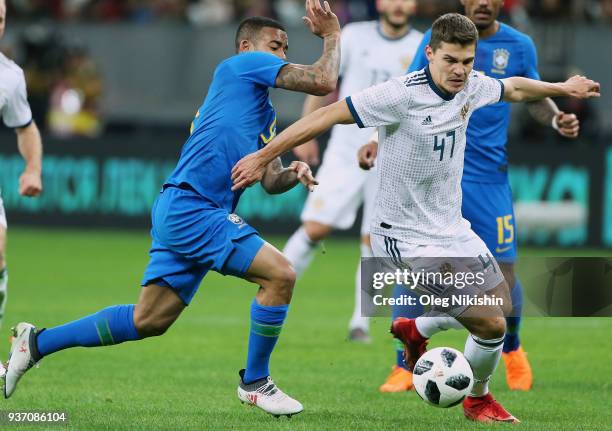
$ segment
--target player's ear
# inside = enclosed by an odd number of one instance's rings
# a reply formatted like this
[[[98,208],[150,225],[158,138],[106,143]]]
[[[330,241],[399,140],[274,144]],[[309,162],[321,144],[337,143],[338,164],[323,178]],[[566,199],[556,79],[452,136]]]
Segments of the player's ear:
[[[434,54],[432,47],[429,45],[428,44],[425,48],[425,53],[428,60],[428,61],[432,61]]]
[[[238,49],[238,53],[247,52],[251,50],[251,43],[249,40],[245,39],[244,39],[240,41]]]

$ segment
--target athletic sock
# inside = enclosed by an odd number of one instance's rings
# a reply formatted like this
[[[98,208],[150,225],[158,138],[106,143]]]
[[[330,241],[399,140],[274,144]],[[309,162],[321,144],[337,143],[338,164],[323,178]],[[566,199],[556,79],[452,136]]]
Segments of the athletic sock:
[[[362,296],[361,285],[361,259],[359,261],[355,278],[355,301],[353,314],[349,323],[349,330],[357,329],[361,329],[367,332],[369,329],[369,318],[362,316],[362,305],[361,300]],[[367,258],[374,256],[370,247],[362,243],[360,246],[361,252],[361,258]]]
[[[426,316],[417,317],[415,322],[417,329],[422,336],[426,338],[430,338],[437,333],[443,331],[450,329],[464,329],[463,325],[453,317],[449,316]]]
[[[8,274],[6,266],[0,272],[0,327],[1,325],[5,310],[7,299]]]
[[[507,331],[503,347],[503,352],[506,353],[517,350],[520,346],[519,332],[522,312],[523,296],[522,286],[519,279],[515,278],[515,285],[511,292],[512,304],[512,311],[510,316],[506,318]]]
[[[395,285],[393,293],[393,297],[397,299],[404,295],[412,296],[417,299],[416,304],[412,306],[408,305],[403,306],[397,305],[392,306],[392,321],[399,317],[411,318],[415,318],[423,314],[423,306],[418,301],[418,295],[410,289],[399,285]],[[399,340],[395,340],[394,346],[395,348],[395,353],[396,365],[405,369],[408,370],[408,369],[404,361],[404,345]]]
[[[404,369],[408,371],[411,371],[407,366],[404,360],[404,349],[405,349],[403,344],[400,340],[396,339],[394,339],[395,356],[396,366]]]
[[[474,379],[474,384],[470,396],[475,397],[482,397],[488,393],[488,383],[498,364],[501,356],[504,337],[494,339],[484,340],[469,333],[465,346],[464,354],[473,371]]]
[[[308,268],[313,258],[319,242],[312,241],[308,236],[304,228],[305,227],[300,227],[290,238],[284,248],[283,253],[291,263],[298,277]]]
[[[247,361],[243,382],[247,384],[270,375],[269,368],[270,356],[277,341],[287,314],[289,305],[271,306],[265,306],[261,305],[254,299],[251,306],[251,321]]]
[[[90,347],[119,344],[125,341],[137,340],[141,338],[136,331],[133,318],[134,310],[134,304],[127,305],[117,305],[106,308],[86,317],[52,328],[42,330],[37,336],[37,346],[41,357],[64,349],[77,346]]]

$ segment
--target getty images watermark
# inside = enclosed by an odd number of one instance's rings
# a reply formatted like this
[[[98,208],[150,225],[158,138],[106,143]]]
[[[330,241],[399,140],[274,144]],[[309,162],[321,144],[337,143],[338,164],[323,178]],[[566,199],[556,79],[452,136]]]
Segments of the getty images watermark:
[[[521,307],[512,307],[511,292],[512,286],[506,286],[502,272],[494,258],[487,256],[464,258],[437,257],[433,258],[412,257],[392,258],[362,258],[361,283],[361,308],[363,316],[387,316],[398,307],[415,307],[412,311],[441,312],[457,316],[471,310],[477,316],[496,316],[501,307],[509,317],[521,312],[525,316],[557,316],[561,317],[612,316],[612,257],[521,257],[514,265],[517,278],[521,280],[523,294]]]
[[[504,279],[497,262],[489,255],[466,258],[401,258],[368,258],[362,260],[362,314],[366,316],[388,315],[390,307],[405,306],[414,306],[453,315],[463,314],[467,310],[475,310],[481,315],[499,315],[499,310],[510,301],[509,295],[499,288]]]
[[[394,272],[380,271],[372,273],[371,285],[374,291],[380,291],[389,285],[400,286],[406,289],[426,291],[419,295],[400,294],[390,298],[381,293],[375,293],[372,297],[373,305],[378,306],[415,305],[419,304],[423,306],[437,306],[447,308],[454,306],[503,306],[504,299],[496,296],[476,293],[472,290],[468,293],[460,293],[464,288],[475,286],[480,292],[484,289],[486,281],[485,273],[481,271],[473,272],[451,272],[450,269],[445,272],[440,271],[432,272],[424,270],[412,271],[406,268],[402,269],[397,268]],[[441,296],[447,290],[454,290],[453,294]]]

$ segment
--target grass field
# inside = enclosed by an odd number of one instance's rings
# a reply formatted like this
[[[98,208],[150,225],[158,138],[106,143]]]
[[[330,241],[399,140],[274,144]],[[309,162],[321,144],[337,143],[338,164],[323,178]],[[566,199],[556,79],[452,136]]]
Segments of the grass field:
[[[352,309],[354,273],[359,251],[352,240],[327,241],[327,254],[318,256],[311,268],[298,283],[290,313],[272,360],[272,373],[279,386],[304,403],[305,412],[291,419],[276,419],[256,409],[241,405],[236,398],[237,372],[245,363],[249,308],[256,287],[237,279],[210,274],[191,305],[164,337],[104,348],[65,350],[45,359],[38,368],[29,372],[11,400],[0,400],[2,411],[68,411],[70,429],[146,430],[259,429],[322,430],[326,429],[357,430],[448,430],[490,428],[465,421],[461,408],[445,410],[426,406],[414,393],[380,394],[377,389],[392,365],[392,341],[387,332],[389,321],[385,318],[374,319],[372,326],[374,341],[371,345],[355,345],[346,341],[346,326]],[[40,326],[53,326],[93,312],[108,305],[136,301],[140,277],[147,261],[148,233],[27,230],[13,227],[10,231],[8,256],[10,272],[9,305],[2,330],[3,339],[12,323],[25,320]],[[501,365],[492,384],[492,391],[512,413],[521,419],[520,430],[612,430],[612,403],[610,396],[612,349],[612,319],[531,319],[524,321],[523,340],[534,368],[535,388],[527,394],[507,391]],[[462,349],[466,333],[450,332],[435,337],[432,346],[449,345]]]

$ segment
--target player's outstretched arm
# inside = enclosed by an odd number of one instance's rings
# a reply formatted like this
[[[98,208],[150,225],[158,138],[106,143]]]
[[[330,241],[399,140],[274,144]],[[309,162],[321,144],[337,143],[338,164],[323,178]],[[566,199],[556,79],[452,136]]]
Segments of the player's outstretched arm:
[[[288,64],[282,67],[276,79],[276,87],[320,96],[325,95],[335,90],[338,78],[340,61],[340,26],[336,15],[332,12],[328,2],[324,1],[323,7],[319,0],[306,0],[306,15],[303,19],[305,23],[315,35],[323,38],[324,44],[322,56],[313,65]]]
[[[279,156],[267,165],[267,166],[261,181],[262,187],[270,194],[278,194],[283,193],[293,188],[296,184],[301,183],[310,191],[314,191],[314,186],[318,184],[314,177],[310,168],[306,163],[299,161],[294,161],[285,169]]]
[[[345,99],[317,110],[311,114],[301,119],[286,129],[260,150],[242,158],[232,169],[233,191],[242,188],[248,187],[261,180],[269,163],[284,153],[301,144],[318,136],[336,124],[353,124],[355,121],[350,111]]]
[[[27,127],[16,129],[17,138],[19,151],[25,162],[25,168],[19,179],[19,193],[24,196],[33,197],[38,196],[42,191],[42,181],[41,177],[42,171],[42,141],[39,130],[33,121]]]
[[[320,164],[319,149],[319,144],[317,140],[313,139],[293,149],[294,155],[301,161],[306,163],[310,166],[316,166]],[[306,116],[320,108],[323,107],[332,102],[329,96],[319,96],[307,95],[304,102],[302,116]]]
[[[566,96],[584,99],[595,97],[599,97],[600,85],[596,82],[589,79],[583,76],[576,75],[561,83],[551,83],[539,81],[521,77],[514,77],[503,79],[504,89],[504,101],[511,102],[526,102],[540,100],[549,97],[555,97]]]

